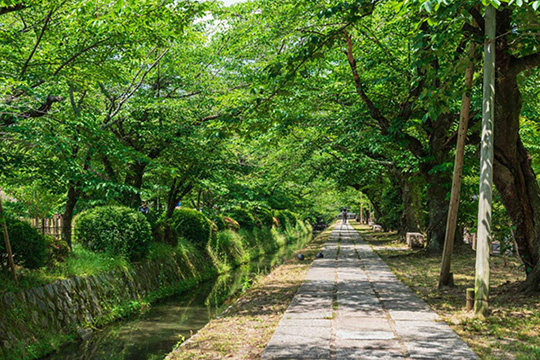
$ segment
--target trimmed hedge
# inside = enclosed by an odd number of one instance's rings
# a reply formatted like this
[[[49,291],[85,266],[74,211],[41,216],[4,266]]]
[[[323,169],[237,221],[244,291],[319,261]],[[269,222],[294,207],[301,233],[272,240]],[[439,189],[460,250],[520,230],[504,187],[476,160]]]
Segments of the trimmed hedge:
[[[203,213],[193,209],[184,208],[174,210],[173,214],[170,220],[170,226],[176,236],[184,238],[194,245],[200,248],[205,248],[212,235],[212,224],[208,218]]]
[[[251,212],[243,208],[237,207],[228,211],[228,215],[238,222],[241,228],[246,229],[252,231],[256,224],[255,219]]]
[[[151,227],[145,216],[141,213],[130,208],[118,206],[103,206],[88,210],[81,213],[76,219],[74,233],[75,240],[79,242],[87,249],[98,252],[105,252],[114,255],[118,255],[125,256],[132,260],[137,260],[142,258],[147,254],[152,237]]]
[[[45,266],[47,255],[47,245],[45,237],[34,228],[30,224],[26,222],[8,217],[6,217],[6,221],[10,243],[15,263],[29,269],[35,269]],[[5,241],[3,231],[0,231],[0,255],[8,254],[5,247]]]

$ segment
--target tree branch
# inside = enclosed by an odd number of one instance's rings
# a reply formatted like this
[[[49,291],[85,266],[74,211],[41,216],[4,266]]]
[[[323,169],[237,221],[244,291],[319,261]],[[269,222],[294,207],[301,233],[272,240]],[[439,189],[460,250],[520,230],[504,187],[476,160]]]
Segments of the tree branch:
[[[110,38],[106,38],[106,39],[101,40],[83,49],[79,52],[75,54],[70,58],[58,67],[53,74],[53,76],[55,76],[66,66],[73,61],[78,57],[84,53],[94,48],[107,41]]]
[[[148,74],[160,61],[168,52],[171,48],[167,48],[148,68],[142,75],[137,83],[135,84],[137,78],[142,71],[143,67],[139,70],[135,76],[116,107],[112,111],[111,113],[107,115],[102,127],[105,128],[109,127],[115,123],[115,121],[111,121],[112,118],[117,115],[126,101],[131,98],[134,94],[140,87]],[[150,53],[154,52],[152,50]]]
[[[526,70],[535,68],[540,66],[540,52],[532,54],[519,58],[513,58],[510,66],[512,72],[516,75]]]
[[[384,116],[376,106],[367,95],[364,90],[362,86],[360,78],[358,74],[356,61],[353,54],[353,48],[352,41],[349,35],[345,29],[343,33],[347,43],[347,50],[346,54],[353,76],[357,92],[367,107],[370,113],[370,116],[376,120],[381,128],[385,133],[388,131],[389,125],[388,119]]]
[[[63,97],[59,96],[55,96],[49,95],[44,103],[36,110],[37,109],[32,109],[24,113],[20,114],[20,117],[25,118],[36,118],[41,117],[45,115],[49,112],[51,108],[54,103],[63,101],[64,99]]]
[[[54,11],[55,10],[51,10],[47,15],[45,21],[45,22],[39,34],[35,44],[31,52],[25,62],[21,70],[21,72],[20,76],[22,77],[26,71],[28,66],[40,43],[47,27],[50,20]]]
[[[17,11],[22,10],[26,8],[25,4],[21,3],[20,3],[18,4],[17,4],[9,6],[0,7],[0,16],[5,14]]]

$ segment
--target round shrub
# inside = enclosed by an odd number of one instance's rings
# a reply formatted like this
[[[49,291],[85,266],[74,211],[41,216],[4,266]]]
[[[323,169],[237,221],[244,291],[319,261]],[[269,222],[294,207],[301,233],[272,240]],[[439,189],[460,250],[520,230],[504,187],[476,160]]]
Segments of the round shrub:
[[[212,226],[208,218],[202,213],[196,210],[187,208],[183,208],[174,210],[170,223],[172,229],[176,235],[184,238],[200,248],[204,248],[208,243],[212,234]]]
[[[254,217],[251,213],[251,212],[243,208],[237,207],[232,209],[228,212],[230,216],[238,222],[241,228],[249,230],[253,230],[255,226],[255,221]]]
[[[15,263],[29,269],[36,269],[44,266],[46,261],[47,253],[47,246],[45,237],[29,224],[29,223],[8,217],[6,217],[6,221],[10,243]],[[3,231],[0,231],[0,255],[8,254],[5,247],[5,241]]]
[[[56,238],[52,236],[46,236],[47,252],[47,265],[54,265],[66,261],[70,253],[70,249],[66,241],[65,241],[60,238]]]
[[[259,208],[254,210],[255,218],[257,226],[262,227],[272,227],[273,223],[273,218],[272,213],[267,209],[263,208]]]
[[[141,213],[137,211],[126,207],[116,206],[104,206],[85,211],[79,215],[75,224],[75,228],[74,235],[76,240],[89,250],[124,256],[132,260],[139,260],[147,254],[152,236],[151,227],[145,216]]]

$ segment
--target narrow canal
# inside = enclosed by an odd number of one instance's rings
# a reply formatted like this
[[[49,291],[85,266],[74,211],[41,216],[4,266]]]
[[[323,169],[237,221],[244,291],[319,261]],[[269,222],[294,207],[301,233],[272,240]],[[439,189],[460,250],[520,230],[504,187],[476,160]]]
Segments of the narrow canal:
[[[221,313],[242,291],[249,287],[255,276],[268,273],[275,267],[291,257],[292,253],[301,248],[311,240],[311,235],[307,235],[271,254],[267,255],[233,270],[214,279],[201,284],[194,289],[162,300],[152,305],[148,311],[131,319],[113,324],[103,329],[94,331],[87,339],[66,345],[42,360],[63,360],[102,359],[106,360],[149,359],[153,360],[162,359],[177,346],[189,338],[210,321]]]

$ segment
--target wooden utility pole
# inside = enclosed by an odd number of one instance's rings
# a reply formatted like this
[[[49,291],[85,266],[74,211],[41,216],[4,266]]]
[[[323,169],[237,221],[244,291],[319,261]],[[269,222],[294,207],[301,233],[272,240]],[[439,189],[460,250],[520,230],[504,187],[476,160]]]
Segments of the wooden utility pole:
[[[496,22],[495,17],[496,11],[492,5],[488,5],[485,12],[485,30],[486,36],[484,50],[483,110],[480,173],[477,241],[475,287],[475,298],[474,311],[476,316],[482,317],[487,313],[489,293],[489,260],[491,237],[492,195],[493,171],[493,131],[495,96],[495,32]]]
[[[451,193],[446,228],[444,247],[442,259],[439,283],[439,288],[446,286],[454,286],[452,273],[450,272],[457,220],[459,204],[463,164],[470,108],[471,98],[471,93],[474,70],[474,59],[475,46],[472,40],[469,45],[468,55],[470,63],[466,70],[465,79],[465,88],[462,97],[462,105],[460,115],[460,121],[459,125],[454,166]]]
[[[3,230],[3,236],[5,241],[5,245],[8,256],[8,261],[13,275],[14,281],[17,281],[15,267],[9,237],[5,215],[3,209],[2,203],[2,199],[0,197],[0,220]]]

